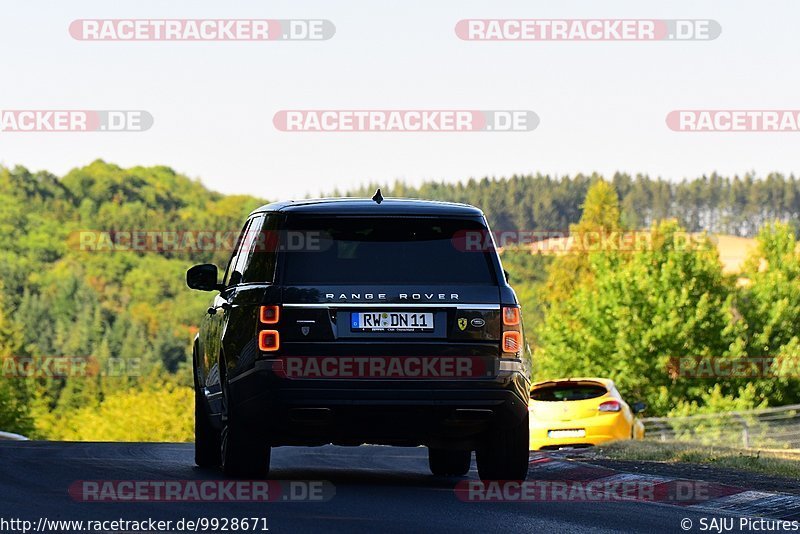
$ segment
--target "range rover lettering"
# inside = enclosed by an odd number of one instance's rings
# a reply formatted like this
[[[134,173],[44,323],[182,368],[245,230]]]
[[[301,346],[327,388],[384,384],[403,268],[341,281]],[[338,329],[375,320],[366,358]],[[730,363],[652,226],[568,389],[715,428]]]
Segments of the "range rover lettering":
[[[220,282],[216,265],[196,265],[187,272],[187,283],[191,288],[216,292],[194,341],[193,358],[195,393],[195,462],[200,466],[221,466],[228,477],[268,476],[271,447],[294,445],[308,446],[377,444],[428,447],[430,469],[434,475],[463,476],[469,471],[473,450],[481,479],[522,480],[528,469],[528,409],[530,385],[523,355],[522,320],[517,300],[505,276],[482,211],[466,204],[382,198],[379,191],[373,199],[324,199],[269,203],[249,215]]]

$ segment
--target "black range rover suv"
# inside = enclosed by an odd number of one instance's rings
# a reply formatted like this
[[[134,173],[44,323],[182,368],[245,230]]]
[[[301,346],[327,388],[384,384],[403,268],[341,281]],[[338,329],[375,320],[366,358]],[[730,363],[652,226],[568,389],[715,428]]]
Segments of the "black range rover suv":
[[[375,198],[306,200],[274,203],[259,208],[249,215],[220,284],[216,265],[196,265],[187,272],[187,285],[195,289],[219,292],[208,309],[194,343],[193,358],[195,389],[195,462],[200,466],[222,466],[226,476],[267,476],[271,447],[285,445],[358,445],[362,443],[428,447],[430,469],[436,475],[459,476],[468,473],[473,449],[481,479],[522,480],[528,469],[528,417],[529,381],[524,363],[521,315],[515,294],[508,284],[482,212],[470,205],[401,199],[382,199],[379,191]]]

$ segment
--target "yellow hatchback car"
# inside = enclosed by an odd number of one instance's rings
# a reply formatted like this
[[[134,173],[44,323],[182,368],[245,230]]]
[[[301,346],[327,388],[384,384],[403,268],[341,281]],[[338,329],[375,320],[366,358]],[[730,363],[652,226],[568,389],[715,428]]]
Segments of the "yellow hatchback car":
[[[530,420],[530,450],[556,450],[562,448],[575,448],[592,446],[615,440],[634,439],[644,439],[644,427],[637,415],[646,409],[646,404],[638,402],[630,406],[624,401],[611,380],[599,378],[571,378],[538,382],[532,386],[529,406]]]

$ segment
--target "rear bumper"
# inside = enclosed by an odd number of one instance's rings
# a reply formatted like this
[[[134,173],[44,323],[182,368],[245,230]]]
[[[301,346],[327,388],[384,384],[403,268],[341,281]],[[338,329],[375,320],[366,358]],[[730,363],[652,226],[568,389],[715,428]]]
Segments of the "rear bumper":
[[[597,422],[597,418],[589,419],[580,419],[573,421],[557,422],[537,421],[531,418],[530,429],[530,447],[532,451],[544,448],[589,445],[596,445],[622,439],[629,439],[631,435],[631,427],[623,416],[601,416],[606,420]],[[586,433],[585,437],[567,437],[553,438],[548,436],[548,430],[571,430],[573,429],[583,429]]]
[[[512,425],[523,420],[527,412],[529,383],[522,371],[500,371],[491,378],[456,380],[376,380],[368,379],[346,380],[288,379],[278,376],[262,361],[255,369],[230,381],[231,410],[255,429],[265,430],[271,445],[320,445],[330,443],[348,445],[367,443],[401,445],[425,445],[439,447],[474,449],[482,436],[495,425]]]
[[[538,421],[532,418],[530,424],[530,450],[536,450],[553,447],[589,445],[597,445],[616,440],[629,439],[631,435],[631,425],[620,415],[606,415],[593,418],[562,422],[556,422]],[[585,429],[585,437],[561,437],[555,438],[547,436],[549,430],[567,430],[569,429]]]

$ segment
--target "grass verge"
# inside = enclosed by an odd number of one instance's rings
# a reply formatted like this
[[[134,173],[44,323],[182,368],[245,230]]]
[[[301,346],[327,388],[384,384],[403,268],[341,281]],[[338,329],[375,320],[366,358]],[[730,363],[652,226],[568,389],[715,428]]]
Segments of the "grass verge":
[[[800,478],[800,451],[787,451],[768,449],[746,449],[677,442],[645,441],[621,441],[600,446],[596,449],[599,456],[614,460],[633,461],[649,461],[669,463],[683,463],[704,465],[748,471],[771,475],[795,478]]]

